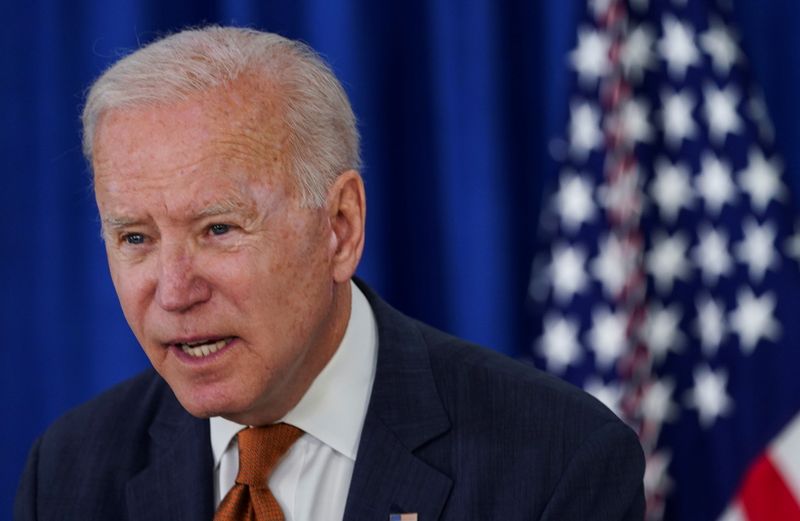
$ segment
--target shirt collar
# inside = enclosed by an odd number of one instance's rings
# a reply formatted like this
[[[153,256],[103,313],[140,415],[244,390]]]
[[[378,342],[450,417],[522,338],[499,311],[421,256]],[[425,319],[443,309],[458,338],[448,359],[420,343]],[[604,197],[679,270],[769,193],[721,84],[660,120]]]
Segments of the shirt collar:
[[[355,460],[374,378],[377,359],[377,324],[370,305],[361,290],[351,280],[351,313],[345,333],[339,346],[331,359],[313,382],[298,404],[279,421],[294,425],[350,459]],[[210,422],[211,442],[215,465],[219,465],[223,454],[238,432],[247,427],[220,417],[211,417]]]

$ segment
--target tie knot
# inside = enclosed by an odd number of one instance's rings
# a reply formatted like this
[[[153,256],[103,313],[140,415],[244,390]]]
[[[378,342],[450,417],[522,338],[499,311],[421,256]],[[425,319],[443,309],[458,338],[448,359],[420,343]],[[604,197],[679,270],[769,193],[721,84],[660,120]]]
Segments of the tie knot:
[[[272,471],[282,457],[296,440],[302,435],[303,431],[295,427],[284,423],[259,427],[254,427],[242,430],[237,434],[239,451],[239,468],[236,482],[248,486],[258,488],[267,488],[267,481]]]

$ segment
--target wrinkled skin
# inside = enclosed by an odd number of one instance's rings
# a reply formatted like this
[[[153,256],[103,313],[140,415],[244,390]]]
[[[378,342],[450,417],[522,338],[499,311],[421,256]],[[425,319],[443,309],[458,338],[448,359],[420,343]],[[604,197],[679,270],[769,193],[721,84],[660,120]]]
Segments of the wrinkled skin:
[[[177,104],[111,110],[100,117],[93,143],[96,198],[102,223],[111,275],[127,321],[155,369],[164,377],[183,406],[196,417],[219,415],[240,423],[258,425],[276,421],[295,405],[337,349],[350,315],[350,281],[362,252],[365,211],[364,185],[356,171],[343,172],[329,190],[324,208],[303,208],[282,149],[286,134],[269,97],[277,95],[242,78],[231,87],[211,91]],[[180,343],[224,340],[222,349],[199,359],[183,352]]]

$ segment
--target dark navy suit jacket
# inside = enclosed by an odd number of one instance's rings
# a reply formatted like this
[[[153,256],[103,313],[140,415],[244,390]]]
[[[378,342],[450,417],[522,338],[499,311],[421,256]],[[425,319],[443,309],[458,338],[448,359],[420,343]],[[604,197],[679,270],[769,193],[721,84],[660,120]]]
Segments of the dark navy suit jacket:
[[[375,312],[379,331],[379,351],[376,376],[344,514],[347,521],[388,520],[391,513],[417,513],[419,521],[448,520],[639,520],[643,518],[643,455],[635,435],[598,401],[561,381],[488,350],[472,346],[400,314],[362,285]],[[165,382],[151,370],[118,386],[60,418],[34,445],[15,500],[16,521],[39,520],[211,520],[213,516],[213,466],[208,421],[194,418],[182,408]]]

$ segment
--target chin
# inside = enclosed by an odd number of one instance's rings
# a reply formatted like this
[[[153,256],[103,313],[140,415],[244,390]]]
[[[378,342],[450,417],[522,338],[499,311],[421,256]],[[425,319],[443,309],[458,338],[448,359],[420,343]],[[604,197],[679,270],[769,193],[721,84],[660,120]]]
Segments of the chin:
[[[171,386],[179,402],[183,408],[193,416],[203,419],[209,418],[215,416],[222,416],[227,417],[234,415],[247,408],[244,404],[240,404],[226,396],[212,390],[206,389],[198,389],[194,386],[179,387]]]
[[[224,408],[214,404],[203,403],[193,399],[181,399],[181,396],[176,395],[182,407],[193,416],[202,419],[206,419],[215,416],[220,416],[225,415]]]

